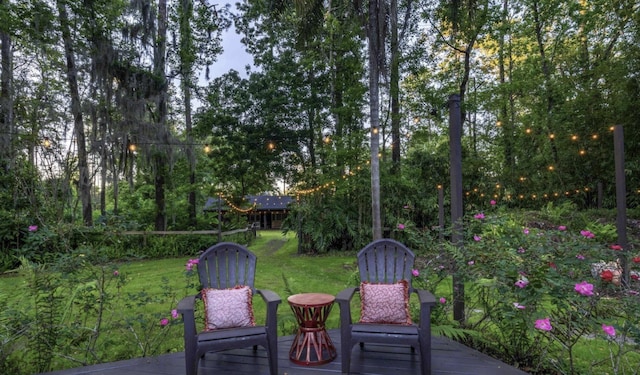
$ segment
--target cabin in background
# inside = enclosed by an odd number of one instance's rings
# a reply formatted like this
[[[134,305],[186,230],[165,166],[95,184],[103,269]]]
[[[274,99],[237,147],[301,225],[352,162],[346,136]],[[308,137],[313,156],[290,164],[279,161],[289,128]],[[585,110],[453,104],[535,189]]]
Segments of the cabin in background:
[[[280,229],[284,220],[288,214],[290,204],[295,202],[295,198],[288,196],[249,195],[248,195],[244,199],[244,204],[238,207],[230,207],[229,203],[224,198],[214,197],[209,197],[206,202],[203,211],[211,213],[217,213],[219,209],[222,214],[234,211],[246,216],[248,224],[253,224],[260,229]],[[245,212],[249,207],[251,210]]]

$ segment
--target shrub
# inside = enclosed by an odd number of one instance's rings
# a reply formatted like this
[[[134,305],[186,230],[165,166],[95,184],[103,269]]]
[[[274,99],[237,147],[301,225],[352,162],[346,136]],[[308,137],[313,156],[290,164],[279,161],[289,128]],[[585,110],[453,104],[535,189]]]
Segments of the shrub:
[[[428,253],[435,259],[440,259],[440,264],[451,265],[447,270],[452,276],[465,283],[465,302],[466,314],[465,327],[479,333],[466,340],[474,346],[532,373],[550,373],[585,374],[590,373],[638,371],[632,364],[640,359],[631,349],[640,339],[640,303],[638,275],[640,257],[611,244],[612,230],[610,225],[590,223],[588,228],[572,228],[533,221],[531,226],[493,208],[487,213],[475,213],[464,221],[464,244],[462,248],[450,245],[440,247],[444,254]],[[630,283],[626,286],[620,279],[621,271],[618,260],[627,257],[632,263]],[[421,273],[430,279],[430,290],[437,290],[437,283],[443,278],[431,263]],[[603,349],[610,348],[600,356],[581,356],[581,347],[594,343]],[[433,319],[452,319],[440,314],[436,308]]]

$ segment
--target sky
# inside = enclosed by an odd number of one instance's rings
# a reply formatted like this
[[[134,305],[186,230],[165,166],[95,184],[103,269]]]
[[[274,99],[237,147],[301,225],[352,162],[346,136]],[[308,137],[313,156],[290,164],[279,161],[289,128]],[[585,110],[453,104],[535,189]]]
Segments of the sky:
[[[241,77],[246,78],[245,66],[253,64],[253,58],[245,51],[245,47],[241,42],[242,36],[237,33],[234,25],[222,34],[222,39],[223,53],[219,56],[217,61],[210,67],[210,74],[211,78],[216,78],[228,72],[229,70],[233,69],[239,72]]]

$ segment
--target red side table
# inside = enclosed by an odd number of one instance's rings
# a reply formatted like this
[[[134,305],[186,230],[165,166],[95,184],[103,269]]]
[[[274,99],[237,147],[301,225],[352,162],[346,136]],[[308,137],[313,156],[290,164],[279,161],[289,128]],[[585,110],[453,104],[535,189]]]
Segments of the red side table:
[[[325,322],[330,312],[335,299],[333,295],[321,293],[304,293],[290,296],[287,300],[295,316],[299,326],[298,330],[291,347],[289,355],[291,362],[301,365],[310,366],[325,364],[334,360],[337,356],[337,352],[335,347],[325,328]]]

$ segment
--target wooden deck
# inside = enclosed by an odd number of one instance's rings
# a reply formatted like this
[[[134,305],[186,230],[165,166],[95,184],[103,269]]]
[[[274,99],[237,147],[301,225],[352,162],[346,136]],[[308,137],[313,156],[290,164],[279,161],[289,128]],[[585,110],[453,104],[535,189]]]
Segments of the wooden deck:
[[[433,337],[432,342],[433,375],[526,375],[526,373],[458,343],[442,337]],[[419,375],[418,353],[414,353],[407,347],[367,344],[363,350],[356,346],[352,353],[351,374],[372,375]],[[184,353],[173,353],[156,357],[135,359],[59,371],[47,373],[47,375],[79,375],[83,374],[98,375],[185,375]],[[264,348],[259,347],[255,353],[251,348],[207,354],[206,359],[200,363],[199,375],[228,374],[248,375],[269,374]],[[293,340],[293,336],[279,337],[278,348],[279,356],[279,374],[288,375],[336,374],[341,372],[341,362],[340,355],[331,363],[319,366],[308,367],[295,365],[289,361],[288,352]],[[339,330],[330,330],[330,335],[340,354]]]

